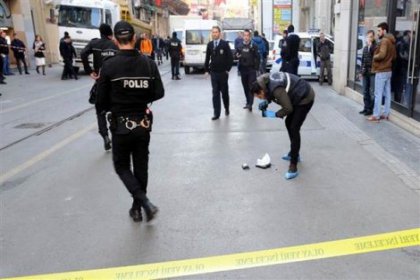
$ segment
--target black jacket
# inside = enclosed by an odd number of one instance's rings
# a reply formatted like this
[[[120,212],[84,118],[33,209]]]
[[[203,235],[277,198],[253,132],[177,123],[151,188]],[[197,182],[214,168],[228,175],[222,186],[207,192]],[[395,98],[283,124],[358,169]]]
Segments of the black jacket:
[[[326,39],[325,40],[324,42],[319,41],[317,48],[317,54],[320,58],[323,61],[330,60],[330,56],[333,51],[333,47],[331,43],[331,42]]]
[[[62,42],[60,42],[60,53],[64,60],[72,60],[74,56],[75,58],[76,56],[76,54],[75,49],[72,44],[73,43],[67,43],[64,41]]]
[[[287,61],[289,61],[295,58],[298,58],[298,54],[300,42],[300,38],[297,34],[291,33],[292,34],[288,34],[288,35],[285,40],[286,40],[286,47],[284,55],[284,59]]]
[[[42,43],[38,49],[37,51],[36,48],[36,40],[33,44],[33,49],[35,52],[34,56],[38,58],[42,58],[45,57],[44,51],[46,50],[45,43],[42,42]]]
[[[168,50],[171,58],[175,59],[179,59],[181,57],[182,51],[182,47],[181,42],[180,40],[176,38],[172,38],[168,43]]]
[[[109,56],[113,56],[118,52],[118,47],[112,41],[105,37],[103,37],[100,39],[96,38],[91,40],[81,52],[81,57],[85,72],[89,75],[94,71],[98,74],[104,58]],[[93,53],[93,71],[90,66],[88,56]]]
[[[364,75],[371,74],[372,63],[373,59],[374,52],[376,48],[376,44],[373,43],[369,49],[367,45],[363,48],[363,51],[361,63],[361,74]]]
[[[229,72],[232,66],[233,62],[233,57],[232,52],[228,43],[220,38],[218,46],[214,50],[214,41],[210,41],[207,46],[206,52],[205,67],[206,72],[214,72],[219,73],[227,71]]]
[[[25,44],[20,40],[16,38],[12,40],[11,45],[12,50],[14,54],[15,58],[24,58],[24,56],[26,48]]]
[[[7,43],[7,40],[5,38],[1,37],[0,38],[0,54],[8,55],[9,53],[9,47]]]
[[[121,50],[115,56],[106,58],[103,62],[97,86],[97,97],[96,104],[101,111],[111,111],[114,116],[118,116],[130,114],[143,115],[148,103],[158,100],[164,96],[164,90],[159,71],[154,61],[141,54],[136,49],[132,50]]]

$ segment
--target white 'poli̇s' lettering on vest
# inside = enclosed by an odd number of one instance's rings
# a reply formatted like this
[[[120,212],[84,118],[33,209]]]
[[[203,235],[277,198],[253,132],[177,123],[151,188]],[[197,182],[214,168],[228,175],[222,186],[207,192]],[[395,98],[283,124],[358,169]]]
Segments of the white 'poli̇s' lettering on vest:
[[[126,88],[149,88],[149,81],[147,80],[124,80],[123,83],[123,87]]]

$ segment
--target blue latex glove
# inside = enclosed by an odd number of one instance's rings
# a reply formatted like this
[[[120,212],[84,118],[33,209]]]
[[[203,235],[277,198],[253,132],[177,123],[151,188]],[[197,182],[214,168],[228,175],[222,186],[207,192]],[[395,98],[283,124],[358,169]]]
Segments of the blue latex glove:
[[[262,100],[264,101],[260,102],[258,106],[259,110],[263,110],[267,108],[269,103],[268,102],[267,100]]]
[[[272,111],[264,111],[263,114],[264,117],[271,118],[276,118],[276,112]]]

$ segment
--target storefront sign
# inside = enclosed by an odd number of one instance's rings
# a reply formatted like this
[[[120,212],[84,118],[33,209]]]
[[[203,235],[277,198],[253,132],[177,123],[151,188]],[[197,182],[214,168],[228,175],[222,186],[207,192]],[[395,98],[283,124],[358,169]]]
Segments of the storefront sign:
[[[291,24],[292,18],[292,4],[291,0],[274,0],[273,3],[273,35],[278,34],[282,32],[283,30],[287,29],[288,25]]]

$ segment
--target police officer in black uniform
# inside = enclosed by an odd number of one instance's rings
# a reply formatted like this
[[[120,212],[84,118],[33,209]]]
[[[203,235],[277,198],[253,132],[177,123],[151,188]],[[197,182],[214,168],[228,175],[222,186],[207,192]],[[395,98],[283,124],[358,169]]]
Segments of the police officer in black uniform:
[[[222,93],[222,97],[225,109],[225,114],[227,117],[230,113],[229,108],[229,91],[228,84],[229,72],[233,63],[233,55],[228,42],[221,39],[221,32],[220,27],[214,26],[212,29],[212,38],[213,40],[208,43],[206,51],[205,66],[205,70],[210,73],[213,92],[213,99],[212,97],[214,112],[212,120],[216,120],[219,119],[221,112],[221,108],[220,93]]]
[[[244,108],[252,112],[252,108],[254,97],[254,95],[250,93],[250,88],[252,83],[256,81],[257,73],[259,69],[260,63],[260,56],[258,50],[258,46],[252,43],[251,38],[251,34],[250,30],[246,29],[243,34],[243,41],[238,47],[235,54],[239,61],[238,66],[240,74],[246,100],[246,104]]]
[[[177,79],[175,80],[180,80],[179,73],[179,68],[180,60],[182,53],[182,48],[181,41],[177,38],[177,34],[178,33],[174,32],[172,34],[172,38],[170,39],[168,49],[171,60],[171,64],[172,80]]]
[[[113,36],[112,28],[107,24],[101,24],[99,30],[101,35],[100,39],[96,38],[91,40],[85,48],[81,51],[81,57],[85,71],[91,78],[95,80],[95,83],[92,89],[92,98],[91,102],[95,102],[96,81],[98,80],[99,76],[99,72],[103,62],[104,58],[115,55],[118,50],[117,46],[115,44],[112,40],[112,34]],[[111,150],[111,141],[109,137],[108,132],[106,117],[106,111],[100,111],[96,104],[96,110],[99,133],[103,138],[104,142],[104,150]],[[89,55],[93,54],[93,65],[94,69],[91,68],[89,61]]]
[[[315,94],[310,84],[306,81],[295,75],[281,72],[271,74],[267,73],[258,77],[256,82],[252,84],[251,92],[259,98],[263,100],[259,105],[260,110],[262,110],[263,117],[274,118],[281,118],[286,117],[285,123],[291,143],[291,147],[289,153],[285,154],[282,159],[290,162],[289,168],[285,175],[285,179],[292,179],[298,176],[297,164],[300,158],[299,154],[301,141],[300,136],[300,129],[314,102]],[[273,101],[283,108],[276,112],[267,110],[268,105]]]
[[[133,27],[125,21],[119,21],[114,28],[114,34],[120,51],[114,56],[105,59],[102,66],[98,83],[97,105],[101,110],[110,111],[112,115],[111,122],[113,162],[116,172],[134,199],[129,213],[135,222],[142,221],[141,207],[145,212],[147,221],[152,220],[158,211],[157,207],[152,204],[146,196],[148,179],[148,165],[150,134],[152,122],[152,116],[147,104],[164,97],[163,85],[156,63],[138,52],[134,47],[136,39]]]

